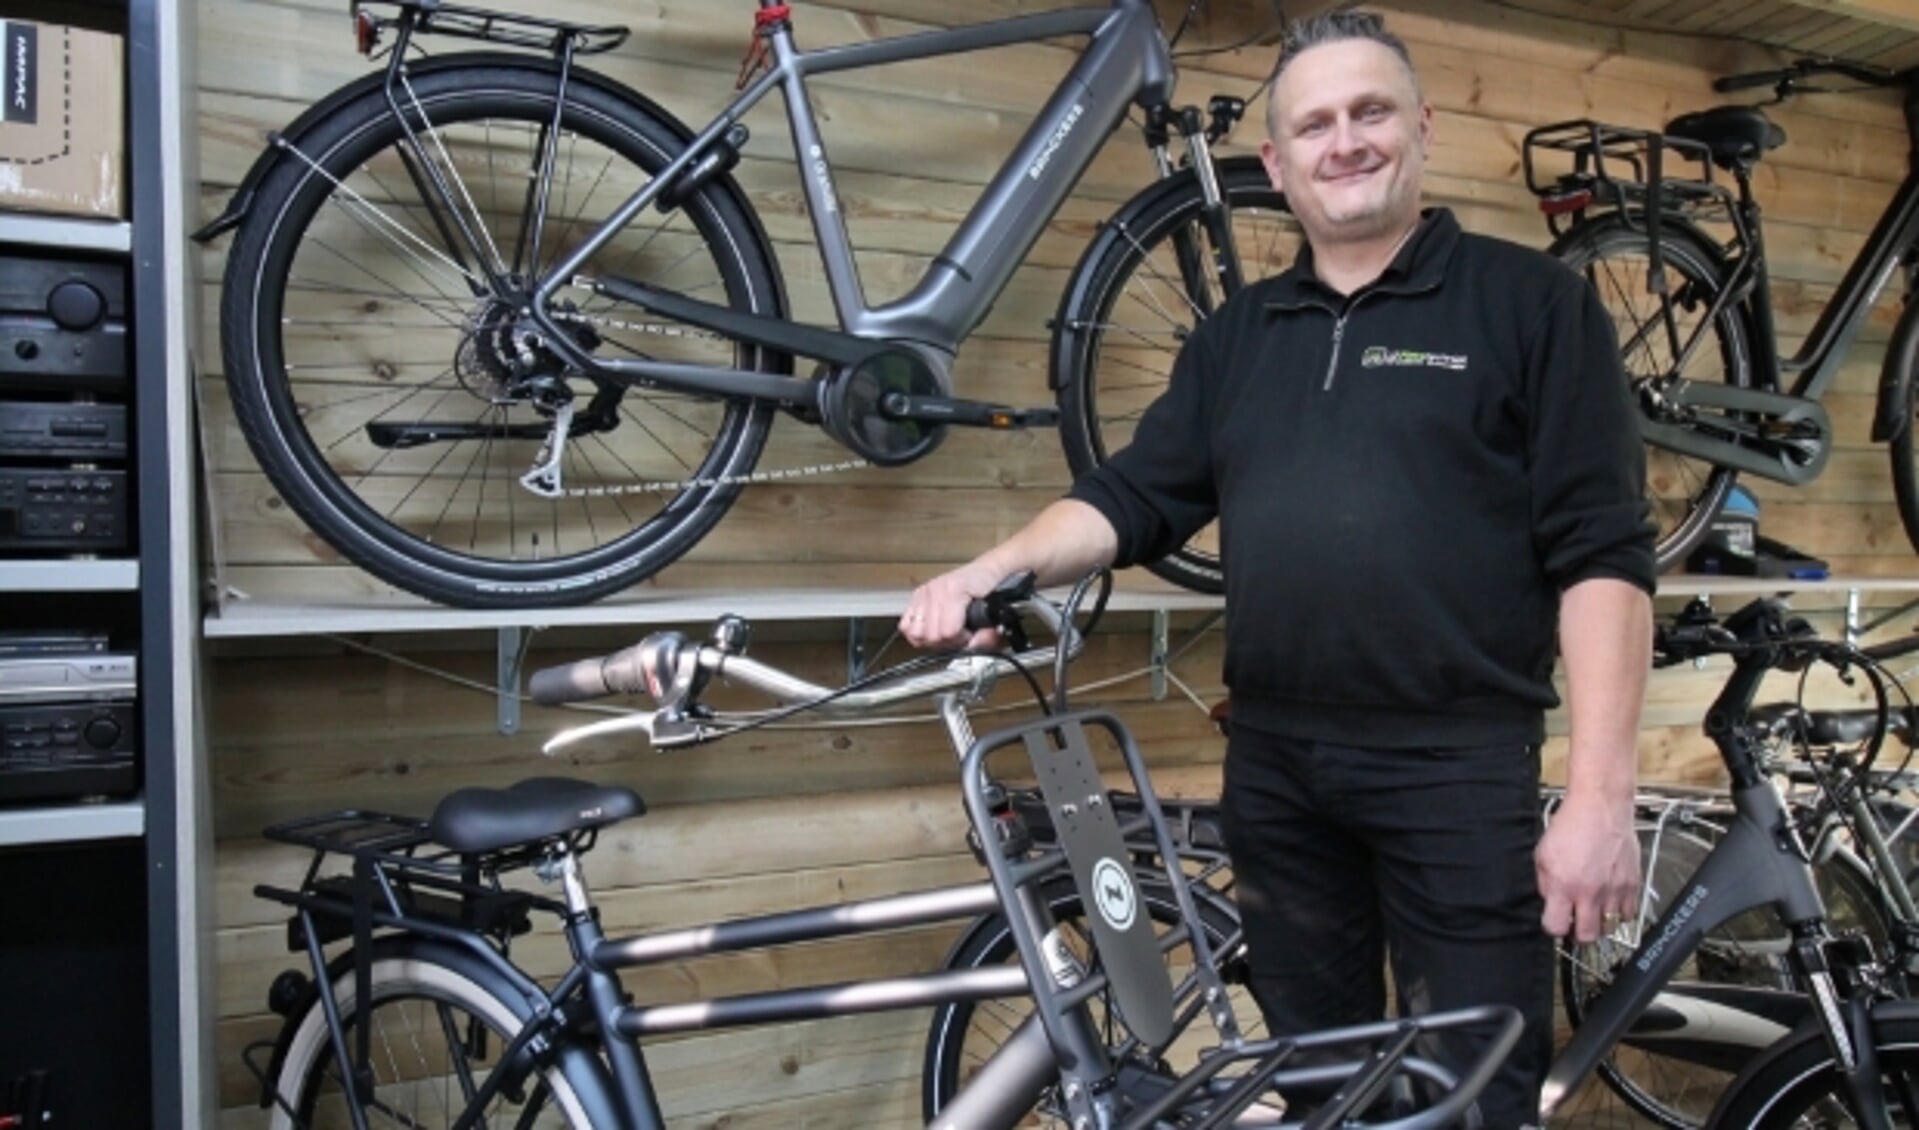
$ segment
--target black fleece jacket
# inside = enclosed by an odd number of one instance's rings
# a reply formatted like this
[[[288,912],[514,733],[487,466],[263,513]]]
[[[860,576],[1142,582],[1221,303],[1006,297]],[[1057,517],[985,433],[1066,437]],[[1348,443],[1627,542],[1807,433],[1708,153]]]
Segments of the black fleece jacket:
[[[1588,284],[1561,264],[1531,249],[1463,232],[1447,210],[1431,210],[1379,280],[1347,297],[1318,282],[1307,253],[1287,272],[1244,289],[1203,324],[1181,352],[1164,395],[1146,411],[1131,445],[1074,484],[1070,495],[1096,507],[1119,533],[1119,565],[1151,560],[1175,548],[1217,515],[1227,592],[1225,679],[1233,698],[1234,722],[1284,736],[1377,748],[1442,748],[1542,740],[1544,710],[1558,703],[1551,683],[1559,594],[1588,577],[1619,577],[1650,592],[1654,586],[1653,533],[1642,498],[1644,457],[1610,319]]]

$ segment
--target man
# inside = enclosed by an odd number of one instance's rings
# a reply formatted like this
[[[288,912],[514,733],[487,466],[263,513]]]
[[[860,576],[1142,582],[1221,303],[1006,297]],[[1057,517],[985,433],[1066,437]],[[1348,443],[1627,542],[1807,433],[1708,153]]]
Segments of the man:
[[[1651,645],[1652,534],[1641,497],[1643,459],[1609,318],[1585,282],[1541,253],[1462,232],[1446,210],[1420,211],[1420,186],[1434,124],[1403,45],[1371,14],[1336,11],[1293,26],[1274,71],[1262,159],[1304,230],[1310,250],[1285,274],[1249,287],[1207,320],[1182,351],[1165,394],[1145,413],[1133,443],[1004,543],[915,591],[901,624],[919,646],[962,641],[965,601],[1024,568],[1055,584],[1103,564],[1154,560],[1218,515],[1228,592],[1225,675],[1234,703],[1223,794],[1257,997],[1275,1035],[1377,1019],[1384,1009],[1383,959],[1390,958],[1401,1007],[1418,1012],[1505,1001],[1525,1014],[1528,1036],[1480,1100],[1488,1126],[1514,1128],[1534,1122],[1551,1037],[1551,933],[1592,940],[1632,910],[1639,874],[1632,815],[1636,735]],[[1538,817],[1538,749],[1551,690],[1555,624],[1567,674],[1571,730],[1566,799],[1542,837]],[[1436,1052],[1457,1062],[1471,1047],[1452,1040]]]

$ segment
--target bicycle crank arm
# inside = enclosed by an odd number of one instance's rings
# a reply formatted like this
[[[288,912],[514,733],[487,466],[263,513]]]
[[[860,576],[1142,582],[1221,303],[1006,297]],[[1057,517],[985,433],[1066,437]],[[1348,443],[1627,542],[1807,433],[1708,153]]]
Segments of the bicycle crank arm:
[[[889,393],[881,402],[881,413],[889,419],[1005,430],[1058,426],[1059,411],[1051,408],[1017,409],[997,404],[936,396],[911,396],[901,393]]]
[[[1668,406],[1698,417],[1681,423],[1641,417],[1641,438],[1655,446],[1790,485],[1802,485],[1820,475],[1832,450],[1832,432],[1828,414],[1819,402],[1783,394],[1712,383],[1681,380],[1666,387],[1659,393]],[[1725,438],[1727,432],[1739,438]]]

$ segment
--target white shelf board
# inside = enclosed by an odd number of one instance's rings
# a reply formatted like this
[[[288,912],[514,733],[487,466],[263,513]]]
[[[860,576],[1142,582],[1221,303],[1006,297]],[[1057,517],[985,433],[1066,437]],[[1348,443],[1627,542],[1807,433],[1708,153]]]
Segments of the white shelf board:
[[[1777,593],[1840,593],[1878,591],[1919,592],[1919,577],[1866,576],[1834,577],[1819,580],[1675,574],[1658,578],[1658,596],[1727,595],[1755,595]]]
[[[24,244],[52,248],[126,253],[131,251],[131,226],[128,222],[47,215],[0,212],[0,243]]]
[[[54,592],[59,591],[133,591],[139,586],[139,569],[137,560],[0,560],[0,591]]]
[[[324,603],[302,603],[234,599],[204,619],[204,635],[218,638],[574,626],[697,623],[734,613],[753,621],[844,619],[854,617],[895,617],[904,609],[909,593],[904,589],[798,589],[749,592],[684,591],[646,593],[570,608],[517,610],[470,610],[449,608],[406,598]],[[1220,609],[1223,599],[1179,590],[1115,591],[1108,607],[1115,611]]]
[[[138,802],[93,805],[80,805],[0,811],[0,847],[139,837],[145,832],[144,807]]]

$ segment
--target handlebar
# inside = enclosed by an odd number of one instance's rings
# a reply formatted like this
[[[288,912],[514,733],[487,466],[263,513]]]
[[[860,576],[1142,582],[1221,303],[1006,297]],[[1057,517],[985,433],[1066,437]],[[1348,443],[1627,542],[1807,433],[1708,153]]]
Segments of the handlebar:
[[[1832,58],[1801,58],[1785,68],[1724,76],[1715,80],[1712,85],[1714,90],[1723,93],[1771,86],[1783,97],[1794,92],[1794,87],[1800,80],[1819,74],[1837,74],[1869,86],[1892,86],[1910,83],[1919,75],[1919,68],[1899,71]]]
[[[637,644],[614,653],[536,670],[528,681],[531,698],[542,705],[562,705],[615,694],[646,694],[658,708],[567,730],[545,744],[547,753],[591,736],[634,729],[645,730],[655,749],[696,744],[731,732],[711,725],[712,716],[696,699],[715,674],[764,693],[784,707],[811,707],[835,714],[854,714],[945,691],[982,687],[1003,671],[1054,663],[1062,651],[1069,660],[1081,652],[1085,642],[1060,607],[1034,593],[1031,573],[1008,579],[986,596],[968,603],[967,629],[998,628],[1013,646],[1014,653],[961,653],[940,669],[886,679],[869,688],[856,683],[840,688],[827,688],[744,655],[750,628],[737,616],[722,617],[708,642],[700,645],[677,631],[652,632]],[[1022,616],[1034,616],[1046,625],[1058,642],[1035,649],[1026,640]]]

